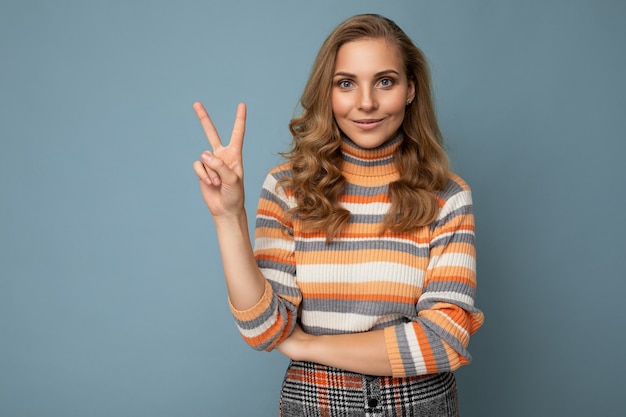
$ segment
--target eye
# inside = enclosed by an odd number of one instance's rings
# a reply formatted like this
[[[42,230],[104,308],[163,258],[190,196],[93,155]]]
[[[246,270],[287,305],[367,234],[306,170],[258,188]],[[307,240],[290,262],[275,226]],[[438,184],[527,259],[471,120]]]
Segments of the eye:
[[[389,78],[384,78],[379,81],[379,85],[386,88],[389,87],[391,87],[394,83],[393,79]]]
[[[353,85],[351,81],[349,80],[341,80],[337,82],[338,87],[345,89],[348,89],[352,87]]]

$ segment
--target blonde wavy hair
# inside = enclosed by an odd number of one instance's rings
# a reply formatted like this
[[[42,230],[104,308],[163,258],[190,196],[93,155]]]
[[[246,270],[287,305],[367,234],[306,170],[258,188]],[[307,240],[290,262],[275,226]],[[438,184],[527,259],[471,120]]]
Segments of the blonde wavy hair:
[[[448,179],[449,167],[435,113],[431,92],[430,74],[425,56],[402,30],[390,19],[375,14],[365,14],[352,17],[337,26],[324,42],[316,58],[307,83],[300,100],[302,113],[290,121],[289,127],[293,137],[292,149],[281,154],[293,165],[293,176],[282,177],[277,186],[289,187],[292,191],[297,205],[288,213],[303,222],[306,229],[324,232],[328,243],[338,235],[350,218],[350,213],[339,202],[346,180],[342,174],[341,133],[334,119],[331,104],[332,84],[338,50],[343,44],[365,38],[381,39],[398,48],[408,80],[413,82],[416,90],[416,96],[413,102],[406,106],[405,115],[400,131],[405,138],[393,156],[400,177],[389,185],[390,208],[385,218],[380,232],[409,232],[434,221],[439,213],[438,200],[433,192],[443,189]]]

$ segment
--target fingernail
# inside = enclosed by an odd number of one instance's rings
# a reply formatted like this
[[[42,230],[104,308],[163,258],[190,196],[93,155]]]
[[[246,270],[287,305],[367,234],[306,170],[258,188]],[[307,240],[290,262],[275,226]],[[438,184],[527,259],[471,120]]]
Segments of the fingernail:
[[[209,152],[204,152],[201,157],[202,157],[203,161],[208,162],[211,160],[212,156]]]

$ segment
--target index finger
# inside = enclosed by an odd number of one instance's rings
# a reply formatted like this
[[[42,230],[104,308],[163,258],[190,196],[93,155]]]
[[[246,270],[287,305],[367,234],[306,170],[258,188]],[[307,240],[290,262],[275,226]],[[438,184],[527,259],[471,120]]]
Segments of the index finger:
[[[230,145],[237,149],[242,149],[245,132],[246,119],[247,111],[245,103],[239,103],[237,110],[234,124],[229,144]]]
[[[202,126],[204,132],[210,144],[214,150],[222,146],[222,144],[217,131],[210,118],[202,103],[198,102],[193,103],[193,108]]]

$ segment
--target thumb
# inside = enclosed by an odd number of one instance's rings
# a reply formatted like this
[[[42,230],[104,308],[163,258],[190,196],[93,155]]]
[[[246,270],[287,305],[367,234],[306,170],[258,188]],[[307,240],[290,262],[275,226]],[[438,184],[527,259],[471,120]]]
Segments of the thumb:
[[[206,150],[202,155],[202,161],[205,166],[209,169],[215,172],[219,177],[221,182],[224,183],[233,184],[239,180],[239,176],[225,163],[221,159],[210,152]]]

